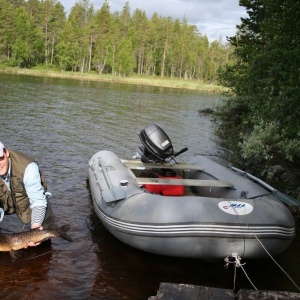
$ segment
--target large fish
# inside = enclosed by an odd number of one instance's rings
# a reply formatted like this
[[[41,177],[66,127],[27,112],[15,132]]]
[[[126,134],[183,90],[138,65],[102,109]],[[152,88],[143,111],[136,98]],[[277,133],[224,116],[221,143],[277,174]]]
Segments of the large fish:
[[[54,237],[58,237],[71,242],[73,240],[68,236],[67,232],[71,227],[68,225],[63,225],[54,229],[44,230],[37,229],[33,229],[28,231],[18,233],[6,234],[0,234],[0,252],[11,251],[19,250],[28,247],[28,243],[32,242],[36,244]]]

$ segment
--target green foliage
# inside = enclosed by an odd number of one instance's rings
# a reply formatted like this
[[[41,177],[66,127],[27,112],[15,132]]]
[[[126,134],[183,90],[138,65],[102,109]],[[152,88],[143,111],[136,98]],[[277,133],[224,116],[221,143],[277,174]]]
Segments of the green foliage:
[[[243,133],[241,137],[243,141],[239,144],[242,150],[242,157],[248,159],[254,157],[258,157],[262,158],[266,161],[273,161],[275,153],[279,153],[284,150],[285,142],[285,138],[281,129],[278,121],[275,121],[267,123],[262,120],[256,120],[254,127],[250,134],[246,137]]]
[[[117,51],[116,62],[115,61],[116,68],[115,68],[120,75],[124,76],[128,76],[133,72],[133,68],[135,64],[135,60],[133,55],[132,52],[132,43],[129,39],[124,39],[119,43]]]
[[[231,96],[224,104],[221,109],[226,112],[225,117],[227,124],[231,119],[239,135],[240,144],[236,151],[240,151],[240,157],[245,159],[254,158],[259,159],[266,166],[279,163],[299,170],[300,156],[300,112],[299,108],[300,100],[299,70],[300,60],[300,2],[292,0],[241,0],[239,4],[246,7],[249,17],[242,20],[236,35],[228,40],[234,48],[234,64],[228,66],[220,72],[220,80],[222,84],[230,88]],[[239,118],[232,117],[238,109],[239,113]]]
[[[12,47],[12,65],[20,67],[30,67],[39,61],[39,53],[41,42],[41,38],[36,27],[34,25],[33,20],[29,15],[25,8],[21,7],[16,10],[15,16],[14,29],[17,37],[13,46]]]
[[[61,41],[57,46],[57,53],[58,51],[57,57],[59,62],[59,66],[61,70],[63,70],[67,71],[76,69],[76,60],[78,45],[76,44],[72,44],[67,42]]]
[[[207,37],[200,34],[195,26],[189,24],[185,18],[183,20],[161,17],[156,13],[149,19],[144,11],[137,9],[131,14],[129,2],[125,2],[122,12],[111,13],[108,0],[104,1],[100,10],[95,11],[89,0],[77,0],[66,19],[63,6],[56,0],[38,0],[18,1],[0,0],[0,62],[19,67],[30,67],[43,64],[58,67],[62,70],[72,70],[76,72],[85,72],[96,71],[100,74],[106,74],[129,76],[134,73],[141,76],[156,75],[163,77],[180,78],[187,80],[202,80],[210,82],[217,80],[217,70],[228,62],[228,46],[218,42],[209,43]]]

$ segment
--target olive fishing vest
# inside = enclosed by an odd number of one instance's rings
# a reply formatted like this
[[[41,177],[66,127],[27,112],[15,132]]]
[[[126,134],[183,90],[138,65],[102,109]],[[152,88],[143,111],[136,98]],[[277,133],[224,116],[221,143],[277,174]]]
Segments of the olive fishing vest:
[[[25,224],[31,222],[31,211],[29,199],[26,192],[23,181],[25,170],[29,163],[34,162],[34,160],[28,156],[18,151],[13,150],[9,150],[11,166],[10,183],[11,193],[4,182],[0,179],[0,200],[2,203],[3,208],[6,214],[11,214],[16,213],[18,216]],[[41,177],[41,182],[43,187],[46,193],[47,187],[43,174],[40,171]]]

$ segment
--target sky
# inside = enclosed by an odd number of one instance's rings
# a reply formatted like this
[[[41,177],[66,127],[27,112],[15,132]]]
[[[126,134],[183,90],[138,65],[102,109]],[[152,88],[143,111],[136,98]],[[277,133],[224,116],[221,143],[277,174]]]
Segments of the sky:
[[[131,11],[132,14],[135,9],[140,9],[146,12],[148,18],[151,18],[154,12],[157,12],[159,16],[182,20],[186,18],[189,24],[196,25],[200,33],[207,36],[210,42],[217,40],[219,40],[221,36],[224,43],[227,37],[234,36],[236,31],[236,25],[241,23],[241,17],[245,17],[247,16],[245,8],[239,6],[239,0],[128,0]],[[127,0],[109,0],[110,12],[112,13],[116,11],[121,12]],[[67,15],[76,2],[76,0],[59,0],[65,8]],[[105,0],[90,0],[90,3],[94,5],[95,10],[99,10],[102,6]]]

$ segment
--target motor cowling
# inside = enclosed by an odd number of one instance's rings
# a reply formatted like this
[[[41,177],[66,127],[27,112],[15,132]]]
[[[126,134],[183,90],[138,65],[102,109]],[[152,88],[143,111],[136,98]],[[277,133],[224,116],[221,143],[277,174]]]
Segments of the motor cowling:
[[[164,162],[168,158],[174,155],[174,150],[170,139],[166,133],[156,124],[152,123],[139,132],[139,137],[143,145],[144,146],[139,148],[142,153],[142,160],[146,162],[152,161],[155,162]]]

